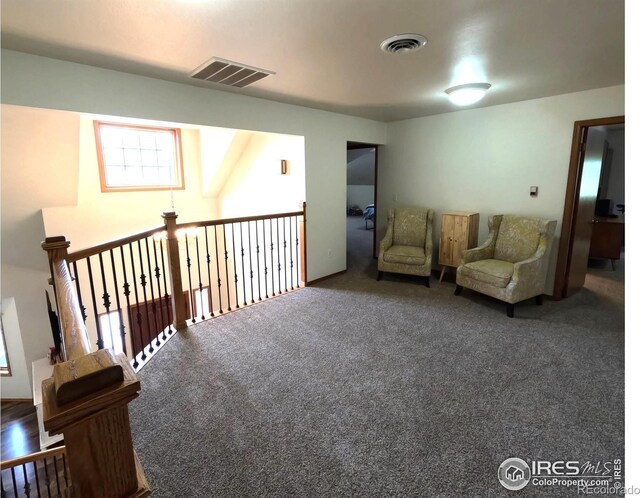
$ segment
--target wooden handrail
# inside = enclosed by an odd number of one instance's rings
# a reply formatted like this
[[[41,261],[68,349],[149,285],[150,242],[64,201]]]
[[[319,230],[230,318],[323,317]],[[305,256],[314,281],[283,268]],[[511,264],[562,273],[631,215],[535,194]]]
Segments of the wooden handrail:
[[[117,248],[123,245],[140,240],[159,232],[164,231],[165,227],[164,226],[161,226],[138,233],[110,241],[91,247],[68,253],[67,261],[70,262],[78,261],[84,258],[92,256],[111,249]]]
[[[227,224],[238,223],[243,222],[265,220],[269,219],[299,216],[302,216],[306,213],[302,210],[300,211],[290,212],[261,215],[244,217],[232,218],[194,222],[192,222],[177,224],[177,229],[196,227],[217,226]]]
[[[39,460],[56,456],[66,454],[66,446],[61,446],[55,448],[33,453],[19,457],[2,461],[0,463],[0,470],[4,470],[21,465]]]
[[[48,253],[51,272],[55,290],[62,333],[63,349],[65,360],[74,360],[86,355],[91,352],[87,331],[84,322],[78,299],[69,270],[67,262],[67,250],[70,244],[64,237],[55,237],[46,239],[42,246]]]

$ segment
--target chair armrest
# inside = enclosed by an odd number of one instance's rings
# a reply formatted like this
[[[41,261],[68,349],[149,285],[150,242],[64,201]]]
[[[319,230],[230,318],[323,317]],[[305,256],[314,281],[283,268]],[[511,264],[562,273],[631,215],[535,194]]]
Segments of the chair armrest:
[[[502,220],[502,215],[497,215],[490,218],[489,223],[489,233],[487,241],[483,244],[481,246],[463,251],[462,264],[464,264],[486,259],[492,259],[494,255],[496,241],[500,224]]]
[[[393,227],[391,226],[389,227],[388,227],[384,237],[381,241],[380,243],[380,247],[379,252],[381,253],[387,250],[392,246],[393,234]]]
[[[380,241],[379,248],[379,258],[383,252],[387,250],[392,246],[393,236],[393,231],[394,219],[393,210],[390,210],[388,217],[388,223],[386,231],[384,238]]]
[[[429,209],[427,213],[427,218],[425,240],[425,248],[424,246],[426,261],[426,263],[430,268],[432,256],[433,250],[433,236],[432,232],[433,222],[433,218],[434,214],[433,210]]]
[[[476,248],[470,249],[463,251],[462,263],[464,264],[487,259],[492,259],[494,252],[495,243],[488,239],[483,245]]]
[[[547,252],[549,241],[545,233],[542,233],[538,247],[535,253],[529,259],[514,263],[514,270],[512,278],[512,282],[516,283],[521,280],[532,282],[537,278],[540,278],[543,286],[546,279],[546,274],[542,275],[546,261],[545,256]]]

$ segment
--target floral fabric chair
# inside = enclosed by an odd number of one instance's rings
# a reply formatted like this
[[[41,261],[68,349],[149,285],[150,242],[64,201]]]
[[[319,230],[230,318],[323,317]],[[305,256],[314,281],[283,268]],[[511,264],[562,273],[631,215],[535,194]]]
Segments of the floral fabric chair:
[[[541,305],[545,286],[551,246],[557,222],[539,218],[505,215],[496,215],[489,219],[490,234],[487,241],[481,246],[464,252],[462,264],[457,268],[455,295],[459,295],[464,287],[496,298],[507,303],[507,316],[513,317],[515,303],[535,297],[537,304]]]
[[[380,243],[378,259],[378,281],[382,278],[384,271],[421,276],[425,277],[425,285],[429,288],[429,278],[431,271],[433,242],[432,237],[433,210],[425,208],[397,208],[389,210],[387,232]]]

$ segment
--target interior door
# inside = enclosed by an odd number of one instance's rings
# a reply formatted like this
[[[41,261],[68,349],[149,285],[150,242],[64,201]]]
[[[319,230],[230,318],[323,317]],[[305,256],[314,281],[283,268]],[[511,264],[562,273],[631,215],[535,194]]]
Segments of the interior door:
[[[586,137],[583,137],[583,149],[577,208],[574,227],[573,242],[569,256],[565,296],[569,296],[582,288],[585,283],[593,225],[603,157],[603,150],[605,139],[605,129],[601,127],[592,127],[584,129]]]

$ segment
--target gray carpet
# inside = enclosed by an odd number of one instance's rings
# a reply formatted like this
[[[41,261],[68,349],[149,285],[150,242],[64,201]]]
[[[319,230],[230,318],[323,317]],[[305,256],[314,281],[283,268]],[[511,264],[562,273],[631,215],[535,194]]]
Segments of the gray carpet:
[[[372,231],[359,230],[357,220],[349,220],[349,272],[322,283],[194,326],[174,337],[140,373],[143,388],[140,398],[129,405],[135,446],[156,497],[271,496],[577,496],[575,489],[527,487],[517,493],[505,491],[497,481],[497,467],[507,457],[530,459],[608,460],[624,456],[624,317],[623,264],[613,273],[607,266],[590,272],[585,290],[569,299],[537,306],[532,302],[516,306],[516,319],[507,319],[503,304],[469,291],[455,298],[451,280],[439,284],[434,276],[430,290],[418,279],[393,274],[376,283],[374,261],[370,259]]]

